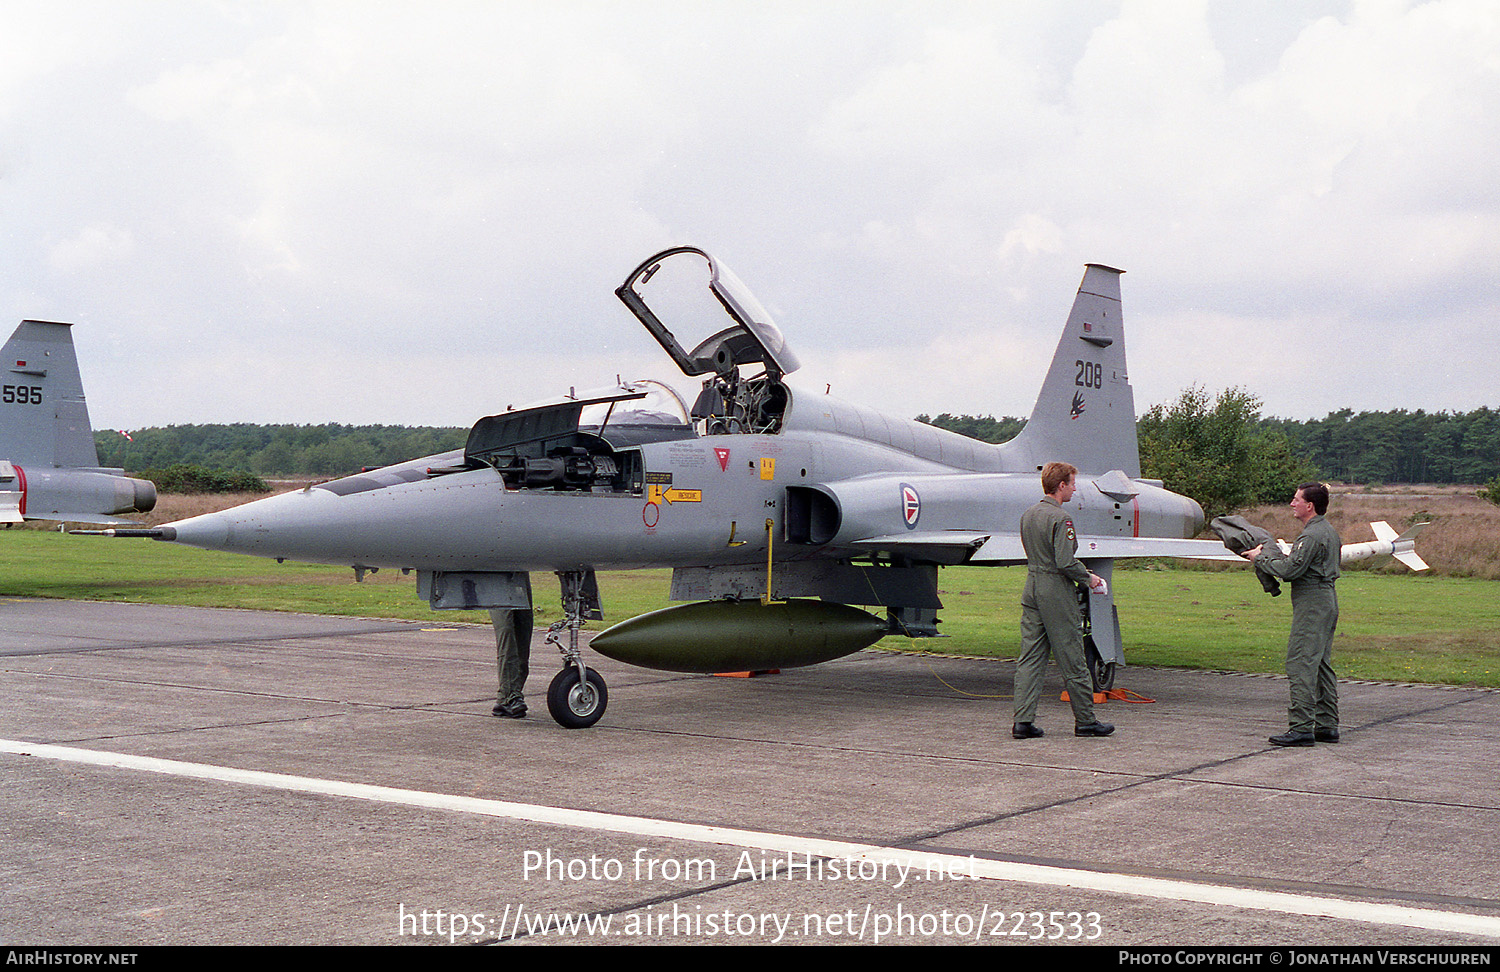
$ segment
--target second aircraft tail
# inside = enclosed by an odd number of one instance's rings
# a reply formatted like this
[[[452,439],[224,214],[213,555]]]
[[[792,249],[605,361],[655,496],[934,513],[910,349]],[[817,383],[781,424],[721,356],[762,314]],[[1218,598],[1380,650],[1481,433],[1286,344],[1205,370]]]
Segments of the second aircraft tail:
[[[87,409],[70,324],[26,320],[19,325],[0,353],[0,453],[0,459],[43,468],[97,468],[98,457]]]

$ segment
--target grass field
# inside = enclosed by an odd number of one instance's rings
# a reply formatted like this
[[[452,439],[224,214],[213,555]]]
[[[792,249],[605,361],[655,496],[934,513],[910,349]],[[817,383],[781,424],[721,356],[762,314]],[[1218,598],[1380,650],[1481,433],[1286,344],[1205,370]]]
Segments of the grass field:
[[[47,597],[228,607],[345,615],[489,623],[485,612],[433,612],[415,594],[415,578],[384,570],[355,584],[352,570],[205,552],[151,541],[76,537],[40,530],[0,530],[0,597]],[[1340,580],[1341,619],[1336,647],[1336,668],[1345,677],[1500,687],[1500,584],[1482,579],[1357,571]],[[1247,570],[1208,571],[1155,567],[1118,568],[1114,576],[1126,653],[1131,664],[1263,672],[1281,672],[1290,611],[1289,596],[1267,597]],[[944,639],[884,639],[882,648],[1013,657],[1019,648],[1019,600],[1024,568],[947,568],[940,574]],[[607,624],[667,605],[668,570],[600,574]],[[536,578],[539,623],[559,617],[555,584]]]

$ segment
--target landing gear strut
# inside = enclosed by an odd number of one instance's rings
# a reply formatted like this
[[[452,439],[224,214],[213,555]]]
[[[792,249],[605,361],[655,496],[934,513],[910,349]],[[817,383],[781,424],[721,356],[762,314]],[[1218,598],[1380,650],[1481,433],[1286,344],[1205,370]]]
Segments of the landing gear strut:
[[[578,641],[578,631],[586,621],[603,619],[593,570],[557,571],[561,586],[564,617],[549,626],[546,641],[557,646],[562,656],[563,668],[553,679],[548,690],[548,709],[555,722],[566,728],[586,728],[595,724],[604,714],[608,699],[606,684],[599,674],[585,665]],[[568,630],[568,642],[565,646],[558,636],[562,630]]]

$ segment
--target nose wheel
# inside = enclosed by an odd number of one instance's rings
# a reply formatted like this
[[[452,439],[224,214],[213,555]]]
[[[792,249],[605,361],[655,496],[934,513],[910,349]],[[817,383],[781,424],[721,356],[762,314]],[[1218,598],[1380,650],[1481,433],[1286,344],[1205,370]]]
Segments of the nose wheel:
[[[603,715],[607,706],[608,694],[604,680],[595,670],[584,668],[580,677],[580,666],[570,665],[561,670],[552,680],[547,694],[548,710],[555,721],[565,728],[586,728],[595,724]]]
[[[587,620],[602,620],[603,616],[592,569],[557,572],[562,588],[563,617],[549,626],[546,641],[558,648],[562,656],[563,667],[550,683],[547,695],[549,714],[563,728],[587,728],[598,722],[605,712],[609,696],[604,679],[584,663],[579,642],[579,630]],[[560,637],[562,631],[569,632],[566,645]]]

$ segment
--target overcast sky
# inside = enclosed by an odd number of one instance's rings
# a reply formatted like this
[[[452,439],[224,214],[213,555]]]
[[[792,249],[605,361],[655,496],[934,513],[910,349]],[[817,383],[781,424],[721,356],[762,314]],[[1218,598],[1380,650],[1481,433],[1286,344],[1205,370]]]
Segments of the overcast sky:
[[[627,378],[677,374],[612,292],[639,261],[667,245],[697,244],[730,265],[772,312],[804,365],[792,382],[892,411],[1028,415],[1086,262],[1120,266],[1132,380],[1141,411],[1194,385],[1247,388],[1271,415],[1313,419],[1337,408],[1460,410],[1500,405],[1500,6],[1491,0],[1027,2],[652,0],[601,2],[221,2],[0,0],[0,318],[72,321],[95,428],[240,421],[467,425],[508,405]]]

